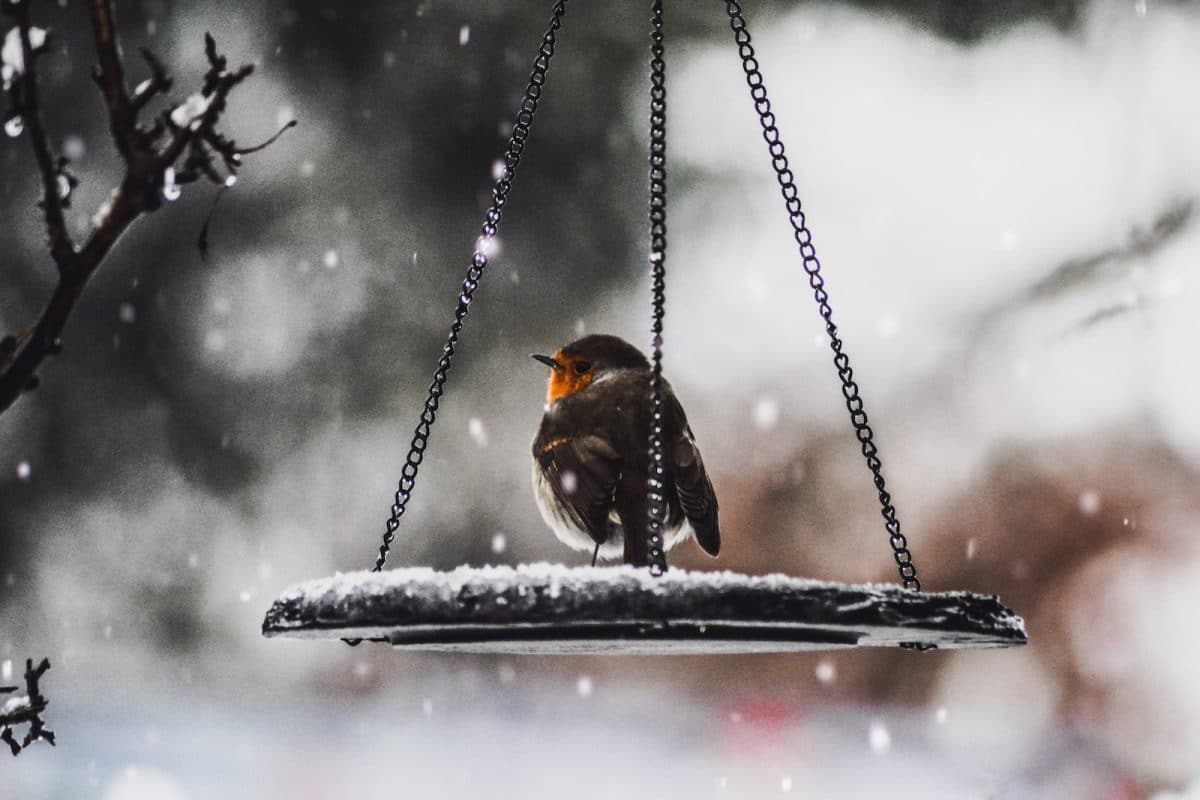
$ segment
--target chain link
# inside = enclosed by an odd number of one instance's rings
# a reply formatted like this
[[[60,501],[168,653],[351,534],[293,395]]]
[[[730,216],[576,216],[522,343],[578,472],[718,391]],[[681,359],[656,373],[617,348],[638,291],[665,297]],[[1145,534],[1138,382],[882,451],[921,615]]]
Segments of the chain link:
[[[810,232],[773,112],[739,0],[726,0],[726,9],[738,48],[742,65],[785,204],[796,242],[834,354],[833,360],[842,385],[842,391],[853,427],[872,476],[896,564],[905,588],[920,591],[921,583],[917,576],[917,569],[903,533],[882,473],[882,465],[857,384],[836,325],[832,319],[832,311]]]
[[[649,445],[648,495],[648,551],[651,574],[658,576],[666,572],[667,565],[664,547],[664,525],[666,515],[663,432],[662,366],[663,322],[665,307],[666,205],[666,98],[662,0],[652,0],[649,120],[650,124],[649,201],[650,262],[652,282],[651,325],[651,376],[650,380],[651,410]]]
[[[399,521],[406,511],[434,422],[464,321],[487,264],[491,242],[497,231],[513,180],[530,131],[553,55],[567,0],[560,0],[554,6],[551,19],[533,66],[504,156],[504,171],[493,187],[493,201],[486,214],[458,300],[452,325],[428,393],[419,423],[415,429],[373,571],[382,571],[399,526]]]

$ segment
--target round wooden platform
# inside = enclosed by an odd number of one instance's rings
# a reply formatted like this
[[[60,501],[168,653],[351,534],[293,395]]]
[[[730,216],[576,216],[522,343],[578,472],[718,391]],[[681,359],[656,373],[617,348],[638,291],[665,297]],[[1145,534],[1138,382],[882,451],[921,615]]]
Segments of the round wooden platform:
[[[290,587],[272,606],[263,623],[263,635],[311,639],[359,638],[386,642],[403,649],[522,654],[687,654],[777,652],[912,644],[927,648],[993,648],[1026,644],[1023,621],[992,596],[960,592],[914,593],[893,585],[848,585],[774,575],[750,576],[734,573],[673,570],[658,579],[631,567],[566,567],[542,563],[514,567],[459,568],[448,572],[422,568],[343,574]]]

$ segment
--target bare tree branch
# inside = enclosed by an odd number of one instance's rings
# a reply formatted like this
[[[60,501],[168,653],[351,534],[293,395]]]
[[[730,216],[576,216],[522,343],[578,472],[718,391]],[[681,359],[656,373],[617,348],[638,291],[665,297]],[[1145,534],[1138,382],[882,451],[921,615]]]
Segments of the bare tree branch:
[[[31,143],[42,181],[42,206],[49,240],[50,252],[60,272],[65,270],[74,252],[74,246],[66,228],[63,212],[64,193],[59,190],[59,170],[52,154],[41,111],[37,73],[37,60],[47,48],[45,43],[35,48],[31,41],[31,26],[28,2],[9,5],[19,32],[23,61],[23,71],[17,81],[16,113],[20,116]]]
[[[47,357],[61,351],[60,336],[87,282],[131,224],[162,206],[164,195],[178,196],[179,186],[204,177],[222,187],[232,186],[243,155],[262,148],[241,148],[217,131],[230,92],[253,73],[253,64],[230,71],[210,34],[205,34],[205,51],[209,64],[200,91],[181,104],[163,110],[147,128],[139,126],[138,115],[152,99],[168,92],[172,81],[159,59],[147,49],[141,51],[151,76],[128,95],[112,0],[90,0],[90,11],[99,64],[94,75],[104,97],[114,141],[127,166],[124,177],[94,218],[94,226],[78,250],[70,240],[61,212],[76,181],[66,170],[66,159],[53,160],[42,119],[35,60],[42,50],[30,44],[29,0],[0,1],[18,21],[25,64],[15,91],[10,91],[18,113],[31,136],[43,187],[43,201],[51,253],[59,269],[59,280],[44,311],[32,328],[0,340],[0,414],[12,406],[23,393],[38,386],[37,371]],[[215,158],[219,156],[224,174],[216,166]]]
[[[40,690],[40,679],[50,668],[50,661],[44,658],[35,669],[32,659],[28,659],[24,676],[26,687],[25,695],[12,698],[0,705],[0,741],[8,744],[14,757],[37,741],[45,741],[51,745],[55,745],[55,734],[45,726],[42,716],[50,703]],[[29,726],[24,736],[19,742],[13,729],[21,725]],[[15,692],[17,687],[0,687],[0,695]]]
[[[141,111],[149,101],[159,94],[165,94],[172,87],[172,80],[160,60],[147,48],[142,47],[139,51],[151,72],[151,78],[144,81],[135,89],[131,102],[135,114]]]
[[[136,130],[136,116],[126,88],[123,66],[115,22],[115,13],[112,0],[91,0],[90,11],[99,64],[93,76],[101,90],[108,110],[111,131],[118,150],[127,163],[132,161],[138,150],[138,138]]]

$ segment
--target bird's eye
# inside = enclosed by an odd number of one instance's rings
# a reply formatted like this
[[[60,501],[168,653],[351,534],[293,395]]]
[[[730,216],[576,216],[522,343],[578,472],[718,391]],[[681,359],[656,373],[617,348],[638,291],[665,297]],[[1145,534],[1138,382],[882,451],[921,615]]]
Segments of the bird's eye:
[[[574,367],[576,373],[580,375],[586,374],[591,369],[592,365],[590,362],[584,361],[577,361]]]

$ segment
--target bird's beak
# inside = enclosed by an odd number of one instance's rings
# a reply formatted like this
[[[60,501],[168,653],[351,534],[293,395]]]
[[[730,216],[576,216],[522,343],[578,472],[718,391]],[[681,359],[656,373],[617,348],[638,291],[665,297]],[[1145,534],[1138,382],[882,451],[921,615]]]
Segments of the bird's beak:
[[[562,368],[562,365],[556,360],[550,356],[538,354],[532,354],[531,358],[540,362],[553,369],[558,370]]]

